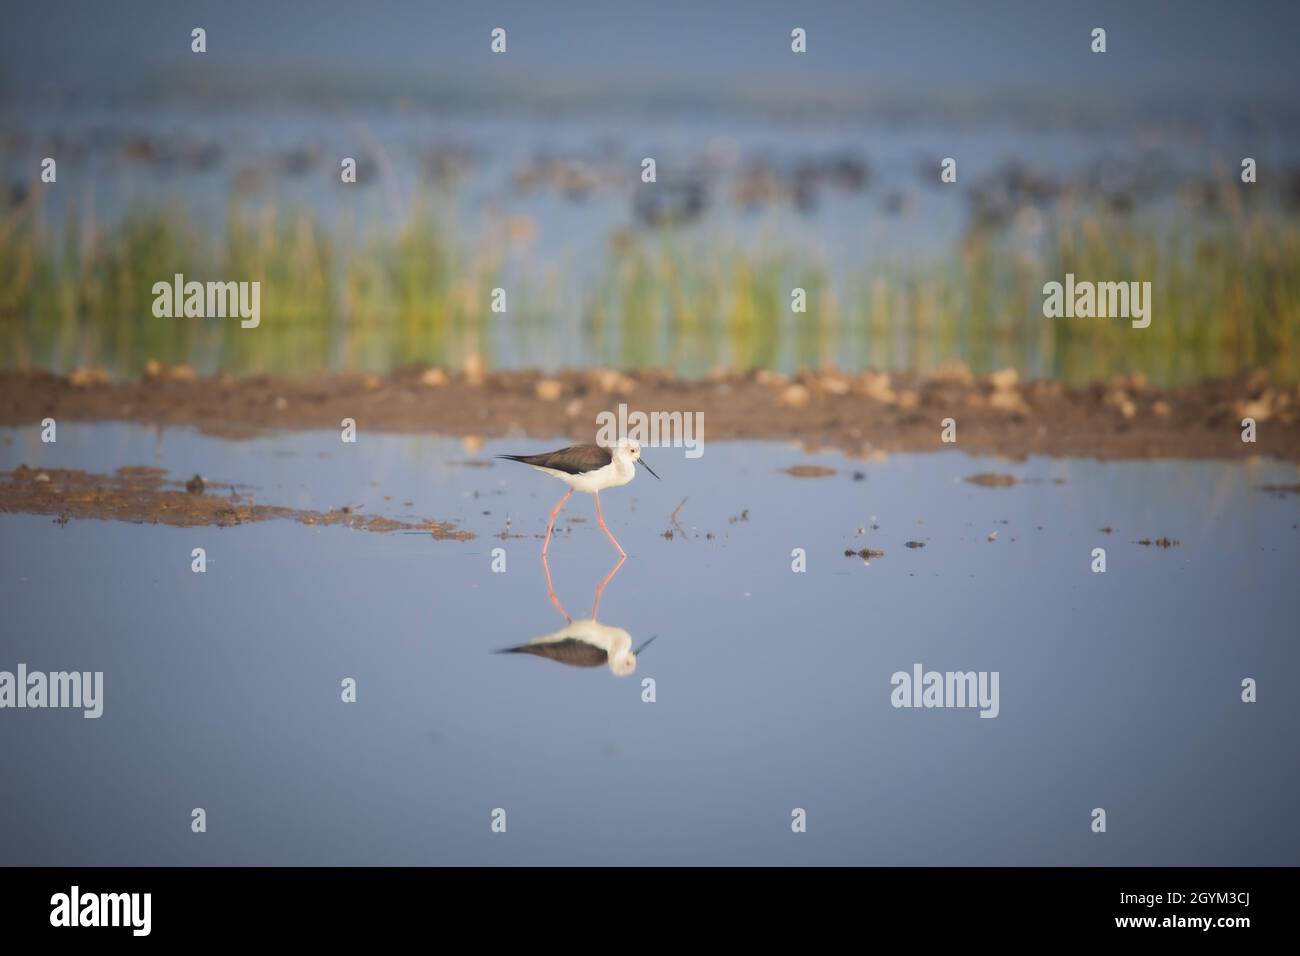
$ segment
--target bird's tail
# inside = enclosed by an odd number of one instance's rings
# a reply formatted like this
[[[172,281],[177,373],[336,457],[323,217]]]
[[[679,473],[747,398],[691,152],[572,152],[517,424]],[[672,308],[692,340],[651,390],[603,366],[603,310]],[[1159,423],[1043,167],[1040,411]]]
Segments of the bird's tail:
[[[538,456],[504,455],[496,455],[494,458],[513,461],[531,465]]]

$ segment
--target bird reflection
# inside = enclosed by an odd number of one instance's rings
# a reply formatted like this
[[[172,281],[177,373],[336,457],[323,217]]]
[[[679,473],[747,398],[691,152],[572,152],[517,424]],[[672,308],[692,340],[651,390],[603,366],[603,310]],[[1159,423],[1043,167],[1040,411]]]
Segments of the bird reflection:
[[[622,628],[600,623],[596,619],[604,590],[626,560],[626,556],[620,559],[596,588],[591,617],[574,620],[566,612],[554,590],[547,560],[543,555],[542,560],[550,600],[566,622],[564,628],[536,638],[523,645],[502,649],[496,653],[526,654],[542,657],[573,667],[594,668],[607,665],[616,676],[627,676],[635,671],[638,653],[653,641],[653,637],[634,650],[631,635]]]

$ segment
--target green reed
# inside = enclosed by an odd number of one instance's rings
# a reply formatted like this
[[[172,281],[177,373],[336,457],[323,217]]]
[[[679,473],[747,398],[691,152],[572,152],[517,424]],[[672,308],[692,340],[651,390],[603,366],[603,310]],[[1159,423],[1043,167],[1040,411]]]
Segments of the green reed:
[[[1294,220],[1233,209],[1216,217],[1186,215],[1187,227],[1098,213],[1052,217],[1030,249],[996,233],[970,233],[950,253],[918,260],[874,259],[848,275],[835,275],[821,254],[780,241],[776,230],[745,238],[711,227],[618,235],[594,270],[575,267],[539,278],[504,240],[474,240],[462,234],[453,216],[427,202],[414,202],[396,225],[325,224],[310,210],[231,203],[218,230],[178,205],[142,205],[109,227],[82,221],[74,210],[58,228],[47,228],[37,208],[0,213],[0,365],[67,369],[88,364],[135,376],[150,359],[212,371],[298,375],[338,368],[384,371],[414,363],[457,367],[472,353],[491,363],[500,345],[505,364],[599,364],[631,368],[658,366],[696,377],[713,369],[906,368],[925,370],[959,359],[978,373],[1012,365],[1025,374],[1081,382],[1137,371],[1158,382],[1178,382],[1263,368],[1282,381],[1300,381],[1300,228]],[[242,331],[237,320],[157,319],[152,314],[152,285],[179,272],[193,280],[261,281],[261,327]],[[1041,286],[1070,272],[1083,281],[1152,281],[1153,324],[1140,331],[1122,319],[1045,319]],[[491,290],[508,284],[508,312],[491,312]],[[807,312],[791,311],[791,289],[806,290]]]

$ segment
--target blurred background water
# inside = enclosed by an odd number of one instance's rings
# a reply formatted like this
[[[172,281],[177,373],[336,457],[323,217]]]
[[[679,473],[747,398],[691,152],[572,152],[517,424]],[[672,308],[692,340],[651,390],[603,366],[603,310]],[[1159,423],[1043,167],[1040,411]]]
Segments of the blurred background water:
[[[777,3],[635,6],[577,2],[542,11],[529,5],[283,3],[272,15],[255,4],[157,6],[148,19],[71,1],[55,16],[17,10],[4,38],[0,117],[5,193],[0,202],[0,364],[138,374],[150,359],[211,371],[305,373],[340,367],[382,371],[416,362],[457,367],[475,355],[494,367],[664,366],[694,377],[716,368],[931,368],[948,361],[1078,381],[1137,371],[1164,383],[1265,368],[1284,381],[1300,378],[1300,140],[1293,51],[1281,40],[1300,25],[1293,4],[1259,4],[1225,30],[1221,9],[1180,4],[1100,4],[1084,13],[1029,4],[825,4],[797,13]],[[1140,333],[1121,320],[1044,320],[1041,286],[1069,272],[1082,279],[1153,282],[1153,325]],[[254,333],[232,321],[154,318],[152,285],[179,272],[191,280],[261,281],[263,324]],[[42,157],[58,158],[58,184],[38,181]],[[792,27],[809,30],[809,54],[790,53]],[[208,53],[189,53],[191,27],[208,29]],[[1108,28],[1108,52],[1088,52],[1093,26]],[[489,52],[489,30],[507,28],[507,54]],[[1244,156],[1258,161],[1259,182],[1240,183]],[[944,157],[957,159],[958,183],[939,182]],[[791,312],[790,289],[807,289],[808,312]],[[357,160],[357,183],[340,182],[342,157]],[[640,182],[642,158],[657,160],[657,183]],[[507,290],[507,312],[491,312],[491,289]]]

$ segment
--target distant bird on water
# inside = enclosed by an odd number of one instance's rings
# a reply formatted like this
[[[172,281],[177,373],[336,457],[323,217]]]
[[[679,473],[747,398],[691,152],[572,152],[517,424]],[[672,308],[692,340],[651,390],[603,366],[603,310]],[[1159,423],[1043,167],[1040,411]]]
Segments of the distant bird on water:
[[[615,446],[609,447],[592,444],[576,445],[550,452],[533,455],[501,455],[496,457],[526,464],[541,472],[557,477],[568,485],[569,489],[551,512],[542,552],[544,557],[547,553],[556,518],[574,490],[594,495],[599,525],[621,555],[627,554],[605,524],[601,510],[599,494],[601,490],[629,484],[635,476],[635,465],[642,458],[639,442],[621,438]],[[644,462],[640,462],[657,480],[659,476]]]

